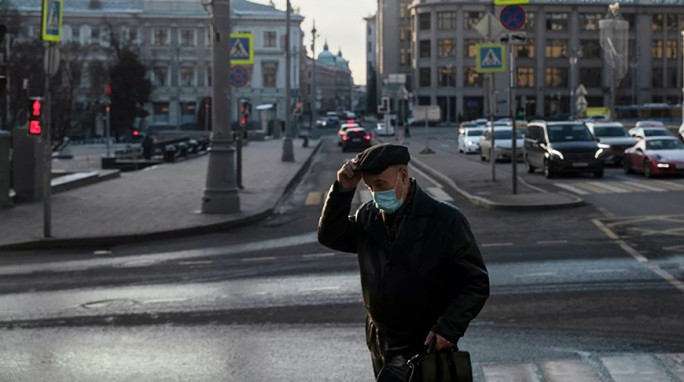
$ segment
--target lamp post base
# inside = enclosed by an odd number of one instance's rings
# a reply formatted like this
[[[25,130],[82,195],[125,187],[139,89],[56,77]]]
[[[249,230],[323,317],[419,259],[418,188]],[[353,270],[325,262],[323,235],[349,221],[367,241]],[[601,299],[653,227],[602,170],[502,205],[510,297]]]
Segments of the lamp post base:
[[[209,160],[206,185],[202,199],[202,203],[201,212],[207,214],[227,214],[240,212],[240,203],[235,174],[235,163],[234,156],[235,150],[231,141],[224,141],[214,140],[212,148],[209,149]]]

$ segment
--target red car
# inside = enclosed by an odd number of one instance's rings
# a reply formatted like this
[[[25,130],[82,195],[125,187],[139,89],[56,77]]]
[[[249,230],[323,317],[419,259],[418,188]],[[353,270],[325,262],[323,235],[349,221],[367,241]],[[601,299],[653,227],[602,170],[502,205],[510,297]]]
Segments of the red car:
[[[641,172],[647,177],[669,174],[680,174],[684,175],[684,144],[674,137],[668,137],[660,136],[658,137],[645,137],[632,147],[625,150],[624,163],[624,168],[626,173]]]

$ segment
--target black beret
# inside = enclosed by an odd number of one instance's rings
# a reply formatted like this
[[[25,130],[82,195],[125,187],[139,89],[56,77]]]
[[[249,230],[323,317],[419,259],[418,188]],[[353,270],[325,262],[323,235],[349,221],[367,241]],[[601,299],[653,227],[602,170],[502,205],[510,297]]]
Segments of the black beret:
[[[407,147],[398,145],[384,143],[372,146],[357,155],[353,161],[356,165],[356,172],[375,174],[382,172],[388,167],[394,165],[407,165],[410,160],[410,155]]]

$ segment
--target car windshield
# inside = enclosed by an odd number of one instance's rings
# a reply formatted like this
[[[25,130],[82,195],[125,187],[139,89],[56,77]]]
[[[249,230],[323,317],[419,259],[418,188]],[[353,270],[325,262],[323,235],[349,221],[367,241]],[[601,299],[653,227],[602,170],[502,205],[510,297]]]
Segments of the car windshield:
[[[594,138],[584,124],[567,124],[565,125],[552,125],[547,127],[548,131],[549,139],[552,142],[577,141],[592,141]]]
[[[644,136],[648,137],[657,136],[668,136],[670,135],[668,131],[664,129],[644,129]]]
[[[598,127],[594,127],[594,132],[597,137],[630,137],[626,129],[620,126],[604,126]]]
[[[470,129],[466,131],[466,135],[470,137],[478,137],[483,135],[484,131],[483,129]]]
[[[511,139],[511,130],[496,130],[495,133],[495,139],[500,140],[507,139]],[[516,130],[516,138],[522,138],[522,133],[518,130]]]
[[[684,144],[677,140],[673,139],[660,139],[658,140],[652,140],[647,142],[646,147],[649,150],[667,150],[680,149],[684,149]]]

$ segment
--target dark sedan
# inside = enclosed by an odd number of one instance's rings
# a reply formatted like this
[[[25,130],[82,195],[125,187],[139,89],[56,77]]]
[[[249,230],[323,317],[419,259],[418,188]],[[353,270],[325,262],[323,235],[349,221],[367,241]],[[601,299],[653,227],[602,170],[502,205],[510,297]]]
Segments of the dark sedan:
[[[371,136],[364,128],[358,127],[350,127],[343,133],[341,141],[342,151],[345,152],[352,150],[356,150],[360,151],[365,149],[371,146]]]

